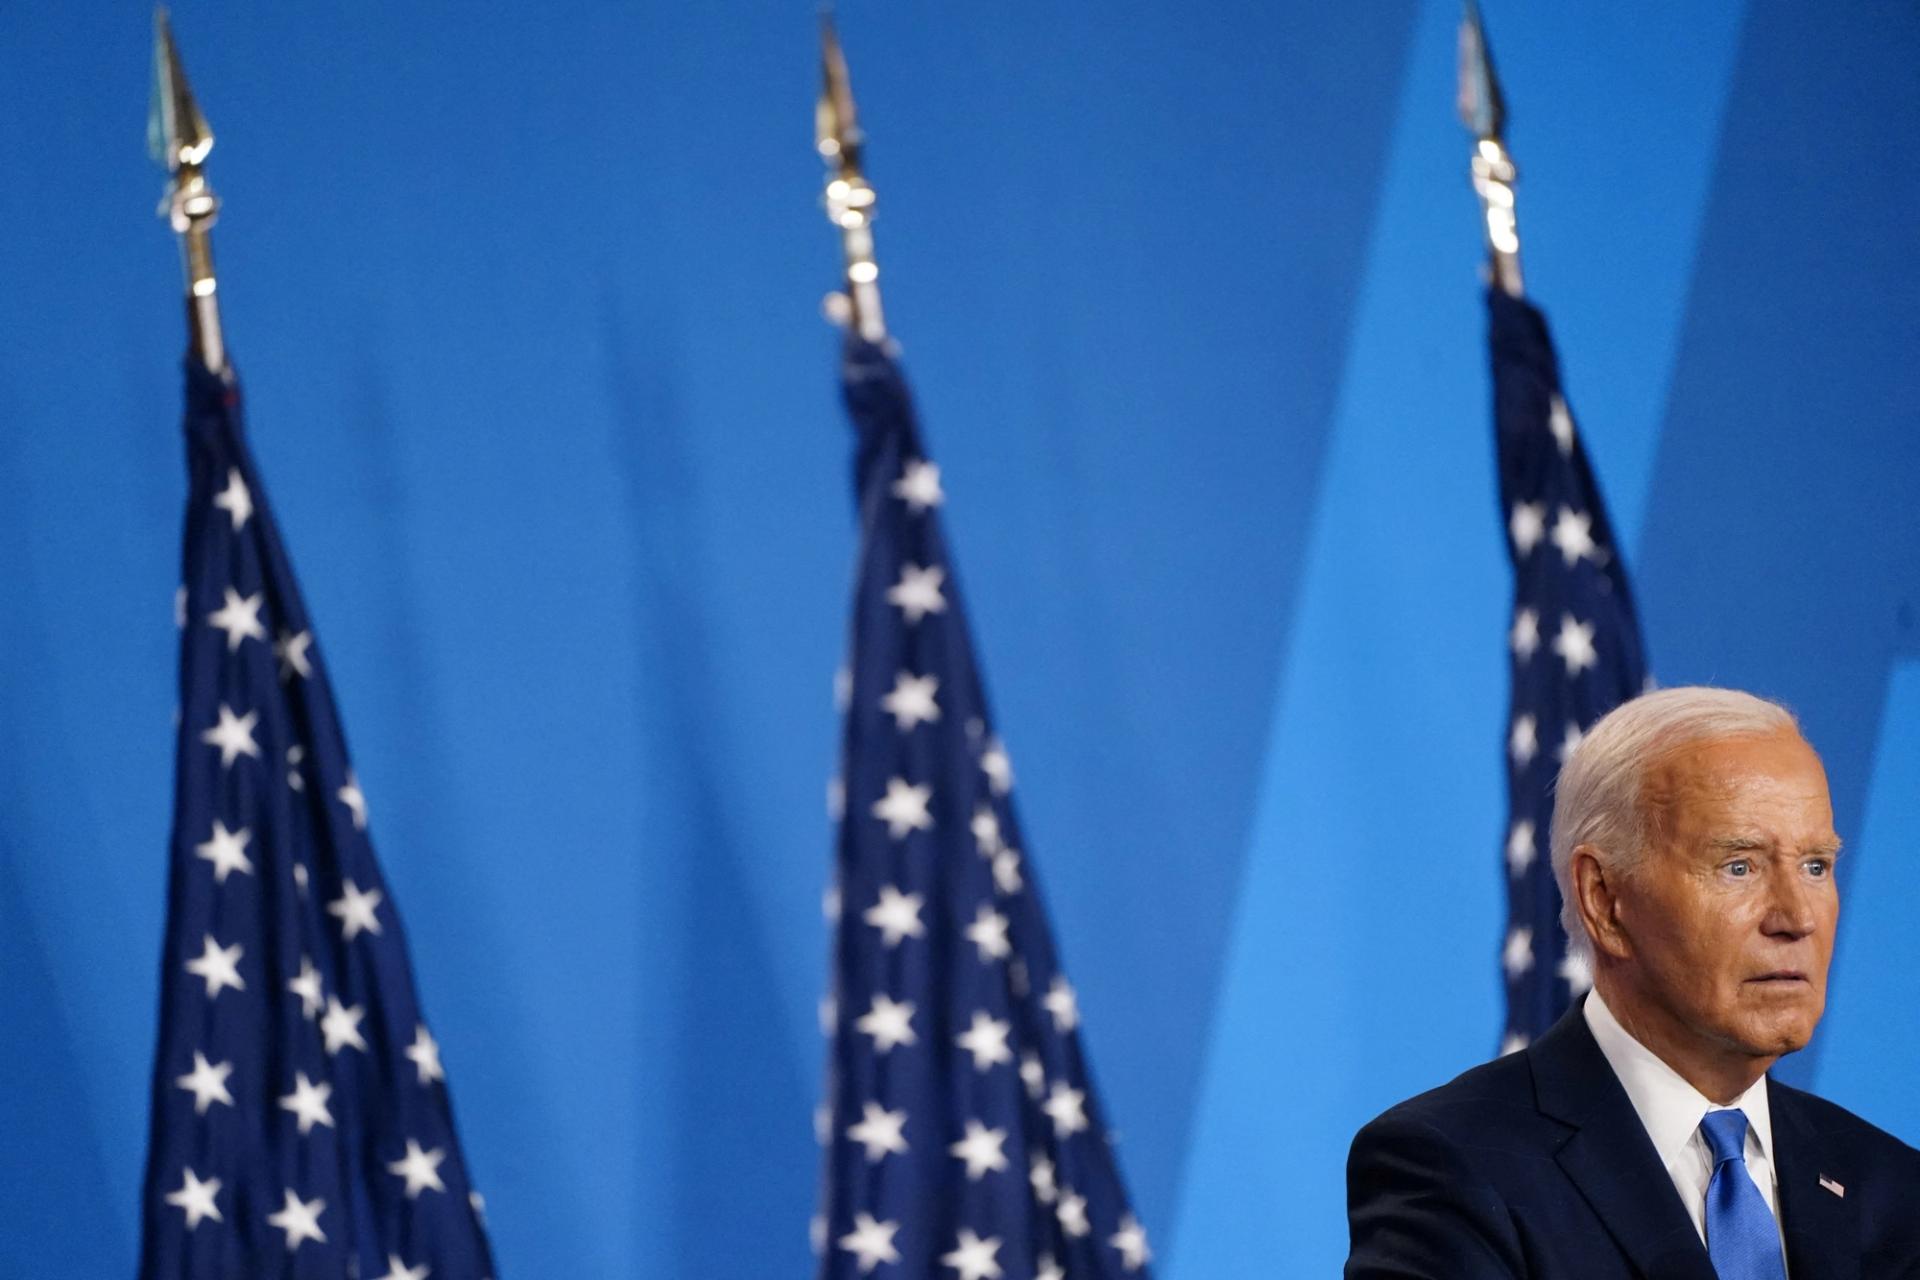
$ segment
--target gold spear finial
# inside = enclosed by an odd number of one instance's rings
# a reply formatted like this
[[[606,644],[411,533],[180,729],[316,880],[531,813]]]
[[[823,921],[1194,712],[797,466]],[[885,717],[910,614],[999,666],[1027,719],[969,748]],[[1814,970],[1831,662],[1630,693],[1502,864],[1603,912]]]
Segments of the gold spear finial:
[[[823,87],[816,109],[816,148],[830,169],[824,199],[829,218],[841,231],[845,266],[848,319],[856,331],[868,341],[881,342],[886,336],[871,229],[876,196],[861,167],[862,134],[859,128],[845,60],[829,10],[821,10]]]
[[[1517,172],[1505,144],[1505,105],[1475,0],[1466,0],[1459,38],[1459,71],[1458,108],[1462,121],[1477,139],[1472,162],[1473,185],[1482,203],[1492,283],[1512,297],[1523,295],[1514,189]]]
[[[212,372],[226,373],[226,360],[217,302],[217,288],[209,231],[217,218],[219,202],[202,169],[215,139],[193,96],[172,35],[166,9],[160,6],[155,13],[155,74],[148,128],[149,149],[156,161],[168,169],[171,181],[159,209],[180,236],[187,289],[186,298],[192,351]]]

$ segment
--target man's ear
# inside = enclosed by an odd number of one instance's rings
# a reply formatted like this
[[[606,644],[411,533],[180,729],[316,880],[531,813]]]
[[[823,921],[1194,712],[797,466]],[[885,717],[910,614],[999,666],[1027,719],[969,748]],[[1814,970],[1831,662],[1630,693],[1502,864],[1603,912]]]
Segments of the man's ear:
[[[1620,892],[1623,886],[1620,872],[1609,873],[1602,864],[1596,846],[1582,843],[1572,851],[1570,870],[1571,885],[1576,899],[1576,910],[1596,951],[1621,961],[1632,955],[1631,942],[1620,920]]]

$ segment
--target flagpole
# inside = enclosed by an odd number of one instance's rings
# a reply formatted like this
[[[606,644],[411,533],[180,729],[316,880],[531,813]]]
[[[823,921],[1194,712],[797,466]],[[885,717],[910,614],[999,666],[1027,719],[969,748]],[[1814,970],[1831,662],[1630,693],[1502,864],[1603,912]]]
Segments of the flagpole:
[[[1475,135],[1476,143],[1471,163],[1473,185],[1482,205],[1491,283],[1512,298],[1523,296],[1514,190],[1517,171],[1504,141],[1505,113],[1504,102],[1475,0],[1466,0],[1459,41],[1459,111],[1463,122]]]
[[[868,341],[878,343],[886,337],[872,233],[875,193],[864,174],[861,163],[863,136],[859,128],[845,59],[829,11],[821,12],[823,86],[816,110],[816,148],[829,169],[824,201],[830,221],[840,230],[845,266],[847,318],[852,330]]]
[[[155,13],[155,83],[149,125],[149,148],[155,160],[167,168],[171,180],[160,209],[180,237],[185,276],[191,352],[211,371],[225,376],[228,372],[219,312],[210,231],[217,218],[219,201],[201,168],[215,139],[192,94],[170,28],[166,9],[160,6]]]

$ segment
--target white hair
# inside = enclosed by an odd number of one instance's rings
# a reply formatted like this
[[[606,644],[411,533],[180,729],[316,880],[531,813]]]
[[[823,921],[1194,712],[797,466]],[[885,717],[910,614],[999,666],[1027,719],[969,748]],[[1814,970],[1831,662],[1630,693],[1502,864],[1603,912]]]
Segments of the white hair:
[[[1571,881],[1572,850],[1581,845],[1592,846],[1605,870],[1629,875],[1646,853],[1656,816],[1645,809],[1642,792],[1648,768],[1676,749],[1706,740],[1767,736],[1784,731],[1799,732],[1798,722],[1785,706],[1743,691],[1691,685],[1651,692],[1627,701],[1598,720],[1567,758],[1558,777],[1550,840],[1551,863],[1562,901],[1561,920],[1574,953],[1591,959],[1591,942],[1578,911]]]

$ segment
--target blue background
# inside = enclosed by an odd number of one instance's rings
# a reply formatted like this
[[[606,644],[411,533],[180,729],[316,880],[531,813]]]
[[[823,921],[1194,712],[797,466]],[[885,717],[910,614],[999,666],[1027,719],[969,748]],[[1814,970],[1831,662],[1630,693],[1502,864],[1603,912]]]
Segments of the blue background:
[[[838,273],[809,134],[817,71],[811,4],[181,6],[175,16],[189,72],[215,129],[222,297],[263,467],[319,628],[505,1276],[805,1275],[813,1193],[832,703],[852,547],[848,446],[819,299]],[[1165,1277],[1330,1274],[1345,1252],[1340,1169],[1351,1130],[1385,1105],[1484,1058],[1498,1034],[1507,575],[1495,502],[1475,208],[1453,107],[1454,3],[930,6],[850,0],[840,12],[880,194],[883,285],[938,458],[988,676],[1121,1154]],[[1571,398],[1623,535],[1659,677],[1746,685],[1789,701],[1828,760],[1848,856],[1840,957],[1822,1041],[1785,1070],[1916,1141],[1920,898],[1920,412],[1920,9],[1894,0],[1489,7],[1512,116],[1529,287],[1556,325]],[[169,815],[181,465],[178,264],[143,147],[149,12],[99,0],[0,10],[0,110],[10,125],[0,270],[11,297],[0,384],[0,1254],[40,1277],[124,1275],[135,1255]]]

